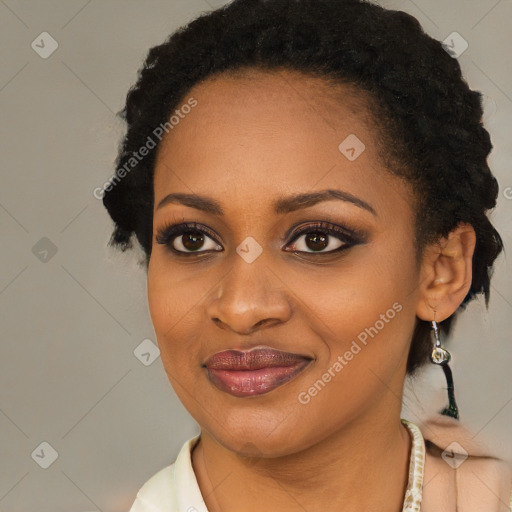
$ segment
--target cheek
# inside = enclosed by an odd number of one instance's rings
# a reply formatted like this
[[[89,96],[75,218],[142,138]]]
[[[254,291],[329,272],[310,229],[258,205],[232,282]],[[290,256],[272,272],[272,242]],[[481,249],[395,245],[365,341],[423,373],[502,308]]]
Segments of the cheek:
[[[155,329],[158,333],[170,335],[176,329],[180,329],[180,320],[188,314],[194,314],[193,306],[198,303],[202,293],[198,290],[198,285],[188,271],[180,271],[179,267],[166,264],[164,256],[156,255],[150,262],[147,281],[148,304]]]
[[[194,277],[195,271],[192,264],[184,270],[176,265],[170,265],[165,260],[165,256],[158,255],[149,262],[147,285],[148,304],[151,318],[165,369],[169,375],[184,375],[188,378],[192,366],[198,364],[201,347],[201,332],[205,325],[204,306],[203,301],[212,285],[204,275]]]
[[[177,279],[176,272],[171,272],[166,269],[161,257],[157,256],[151,259],[148,271],[147,290],[149,310],[164,362],[167,354],[176,350],[183,343],[169,343],[173,339],[178,339],[187,322],[187,316],[195,314],[193,306],[200,296],[194,290],[187,281]]]
[[[397,302],[404,308],[414,303],[414,283],[418,280],[411,247],[389,244],[383,245],[377,242],[371,247],[363,247],[342,265],[323,274],[313,273],[305,273],[301,278],[301,287],[305,300],[318,318],[327,324],[332,324],[334,333],[345,333],[356,336],[358,331],[373,324]],[[393,315],[393,309],[388,316]]]
[[[336,380],[349,388],[360,385],[362,372],[374,380],[376,374],[387,382],[399,364],[403,364],[406,359],[415,322],[416,296],[413,285],[418,279],[414,256],[414,248],[405,235],[394,238],[388,236],[387,243],[375,242],[372,248],[363,248],[350,265],[343,266],[339,272],[330,272],[328,278],[317,279],[315,293],[304,293],[305,301],[328,350],[320,360],[319,373],[328,370],[341,356],[344,378]],[[303,290],[311,290],[315,279],[306,275],[302,280]]]

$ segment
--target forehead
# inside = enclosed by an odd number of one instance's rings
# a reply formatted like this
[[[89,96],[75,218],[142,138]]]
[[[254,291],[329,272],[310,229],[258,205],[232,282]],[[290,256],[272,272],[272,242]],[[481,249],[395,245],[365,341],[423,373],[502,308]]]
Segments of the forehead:
[[[213,76],[192,88],[183,100],[182,105],[193,97],[198,104],[165,135],[159,147],[154,175],[155,205],[166,194],[173,192],[194,193],[233,198],[240,197],[242,202],[253,200],[261,203],[262,194],[271,202],[275,196],[335,187],[345,190],[355,195],[378,198],[380,189],[394,179],[383,169],[378,153],[378,134],[374,128],[370,102],[366,93],[348,84],[331,84],[324,79],[288,70],[262,71],[249,69]],[[353,146],[359,155],[354,159],[347,159],[346,146]]]

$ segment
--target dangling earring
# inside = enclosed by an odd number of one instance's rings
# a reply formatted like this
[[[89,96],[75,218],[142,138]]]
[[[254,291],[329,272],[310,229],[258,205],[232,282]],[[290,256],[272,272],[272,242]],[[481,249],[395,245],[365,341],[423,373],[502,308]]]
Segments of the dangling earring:
[[[434,313],[434,319],[431,324],[435,334],[435,342],[430,357],[433,364],[441,365],[446,378],[449,403],[448,407],[445,407],[441,412],[442,415],[446,415],[454,418],[458,420],[459,418],[459,411],[455,399],[453,378],[451,370],[448,364],[451,358],[450,353],[445,349],[441,345],[438,326],[435,320],[435,310]]]

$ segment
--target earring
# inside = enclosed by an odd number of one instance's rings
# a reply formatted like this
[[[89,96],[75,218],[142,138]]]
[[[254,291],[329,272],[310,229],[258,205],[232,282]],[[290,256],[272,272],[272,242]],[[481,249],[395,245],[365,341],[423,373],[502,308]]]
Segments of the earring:
[[[445,407],[440,413],[454,418],[458,420],[459,418],[459,411],[455,399],[453,378],[451,370],[448,364],[451,358],[450,353],[445,349],[441,345],[438,326],[435,320],[435,310],[434,312],[434,319],[432,322],[432,326],[435,336],[435,340],[430,357],[431,362],[441,366],[444,372],[446,378],[449,403],[448,407]]]

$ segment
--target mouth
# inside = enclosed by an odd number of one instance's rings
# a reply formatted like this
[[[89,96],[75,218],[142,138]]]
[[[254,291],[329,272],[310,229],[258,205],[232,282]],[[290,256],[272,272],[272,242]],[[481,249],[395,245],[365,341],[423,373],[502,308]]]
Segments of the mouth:
[[[208,378],[218,389],[237,397],[244,397],[265,394],[293,379],[310,364],[313,358],[303,355],[280,351],[267,347],[253,349],[249,351],[229,350],[217,353],[210,357],[203,366],[207,371]]]

